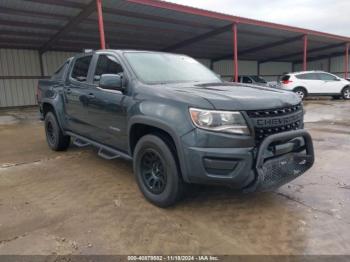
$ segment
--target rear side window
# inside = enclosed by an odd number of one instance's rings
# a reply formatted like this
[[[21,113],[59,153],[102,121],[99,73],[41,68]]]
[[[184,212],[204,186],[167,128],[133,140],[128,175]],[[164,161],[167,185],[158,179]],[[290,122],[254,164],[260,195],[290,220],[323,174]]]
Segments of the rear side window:
[[[63,78],[67,69],[69,62],[70,61],[66,61],[57,71],[56,69],[56,72],[52,75],[51,80],[57,80],[55,81],[63,80]]]
[[[86,82],[87,80],[88,73],[89,67],[92,57],[93,56],[86,56],[84,57],[83,57],[76,59],[72,72],[71,77],[76,80],[80,82]]]
[[[304,73],[306,74],[302,74],[296,75],[296,78],[306,80],[319,80],[319,79],[316,73]]]

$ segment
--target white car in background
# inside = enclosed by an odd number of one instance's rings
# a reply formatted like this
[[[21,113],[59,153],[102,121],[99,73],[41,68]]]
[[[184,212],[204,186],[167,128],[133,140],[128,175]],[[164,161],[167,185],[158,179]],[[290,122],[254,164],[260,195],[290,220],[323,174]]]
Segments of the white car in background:
[[[348,100],[350,99],[350,83],[345,79],[339,77],[335,75],[322,71],[304,71],[300,72],[289,73],[282,76],[281,81],[280,87],[285,90],[294,91],[299,97],[303,99],[308,96],[331,96],[335,98],[342,98]]]

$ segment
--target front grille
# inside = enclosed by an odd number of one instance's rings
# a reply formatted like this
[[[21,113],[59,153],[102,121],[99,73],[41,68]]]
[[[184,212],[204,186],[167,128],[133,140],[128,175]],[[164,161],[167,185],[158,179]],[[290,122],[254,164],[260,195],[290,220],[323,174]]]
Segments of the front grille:
[[[268,136],[274,134],[288,131],[302,129],[303,127],[303,109],[301,104],[298,105],[282,108],[263,110],[255,110],[247,111],[247,114],[253,122],[255,135],[255,140],[258,145]],[[291,121],[286,121],[289,117],[291,117]]]
[[[255,110],[247,111],[248,116],[253,118],[262,117],[269,117],[282,116],[286,115],[291,114],[298,111],[302,109],[302,105],[300,104],[297,105],[288,107],[274,109],[262,110]]]

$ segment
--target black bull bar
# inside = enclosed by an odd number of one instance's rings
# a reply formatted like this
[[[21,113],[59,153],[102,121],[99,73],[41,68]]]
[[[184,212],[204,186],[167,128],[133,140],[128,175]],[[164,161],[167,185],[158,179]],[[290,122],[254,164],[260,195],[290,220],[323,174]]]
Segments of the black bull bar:
[[[258,151],[255,167],[256,173],[256,180],[243,191],[247,192],[256,191],[271,191],[293,180],[304,173],[312,167],[315,158],[312,140],[310,134],[304,130],[296,130],[275,134],[267,137],[261,144]],[[276,152],[275,148],[290,144],[290,150],[278,150],[281,152]]]

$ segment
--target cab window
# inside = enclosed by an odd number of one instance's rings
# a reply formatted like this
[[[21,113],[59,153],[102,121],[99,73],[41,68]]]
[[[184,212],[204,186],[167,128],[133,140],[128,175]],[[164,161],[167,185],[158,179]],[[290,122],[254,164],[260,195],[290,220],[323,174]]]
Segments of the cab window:
[[[90,64],[92,57],[93,56],[86,56],[79,58],[75,61],[71,76],[74,80],[81,82],[86,82],[87,80],[88,73]]]
[[[98,59],[94,75],[94,83],[98,85],[101,75],[106,74],[122,74],[124,70],[118,61],[114,56],[108,55],[100,55]]]

